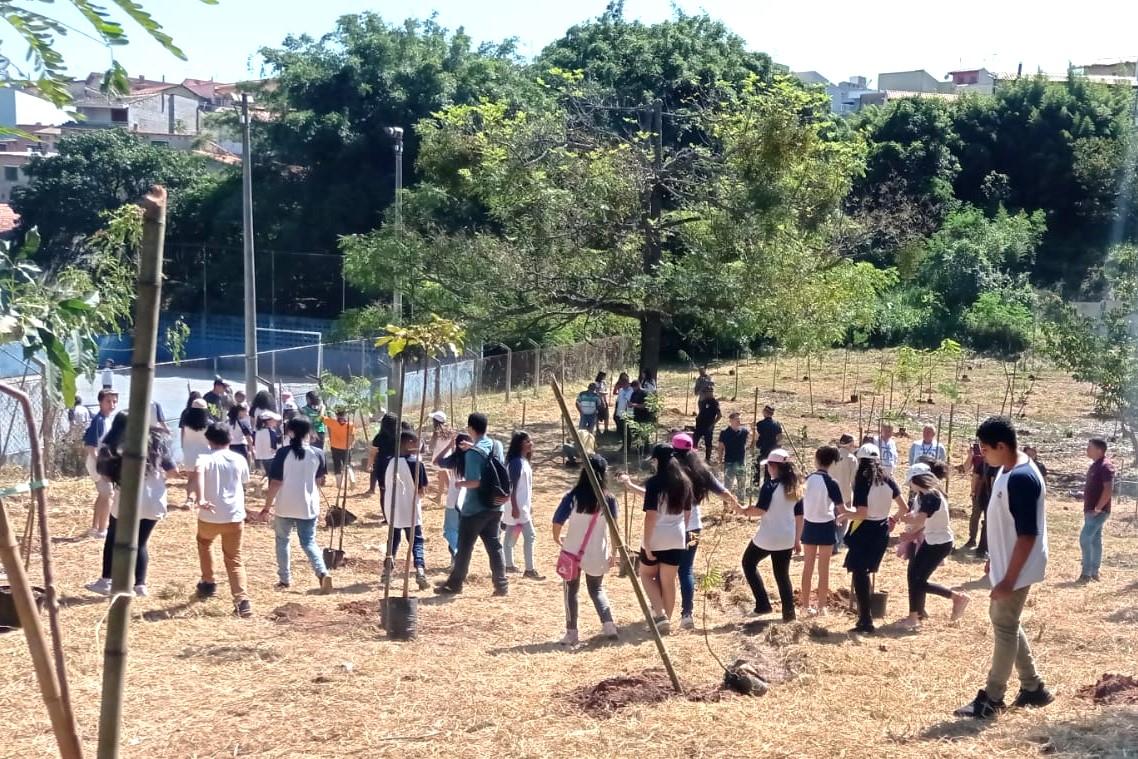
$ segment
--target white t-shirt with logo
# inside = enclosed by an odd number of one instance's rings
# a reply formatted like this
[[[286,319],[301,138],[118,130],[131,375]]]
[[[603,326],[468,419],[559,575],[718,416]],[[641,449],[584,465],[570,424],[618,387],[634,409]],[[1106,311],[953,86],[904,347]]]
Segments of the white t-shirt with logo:
[[[217,524],[243,522],[246,518],[244,486],[249,480],[250,474],[246,459],[228,449],[228,448],[214,450],[199,457],[196,466],[199,475],[202,500],[213,506],[213,512],[203,509],[199,510],[198,517],[200,521]]]
[[[1015,591],[1044,580],[1048,556],[1048,546],[1045,511],[1046,485],[1034,462],[1020,452],[1015,466],[1009,470],[1000,469],[995,478],[987,512],[989,567],[989,581],[993,587],[1004,579],[1017,538],[1021,535],[1033,535],[1037,537],[1014,586]]]
[[[302,448],[304,456],[300,459],[290,446],[280,448],[275,455],[269,469],[269,479],[280,483],[274,502],[274,509],[276,516],[294,519],[309,520],[317,518],[320,510],[320,492],[316,481],[326,475],[326,465],[323,451],[304,444]]]

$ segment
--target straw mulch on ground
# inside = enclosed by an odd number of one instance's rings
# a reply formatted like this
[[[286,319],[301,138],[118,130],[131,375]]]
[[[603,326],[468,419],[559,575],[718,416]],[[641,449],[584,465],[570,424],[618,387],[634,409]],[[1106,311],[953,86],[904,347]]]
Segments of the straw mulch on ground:
[[[1079,692],[1109,673],[1138,677],[1138,533],[1132,496],[1123,499],[1106,528],[1102,583],[1076,587],[1081,506],[1077,501],[1085,436],[1114,430],[1090,416],[1090,392],[1053,372],[1039,372],[1022,425],[1052,470],[1049,515],[1051,558],[1047,581],[1033,591],[1024,621],[1043,673],[1059,699],[1038,712],[1011,711],[992,723],[960,722],[950,715],[982,686],[991,648],[982,563],[963,551],[950,558],[934,579],[970,590],[975,600],[962,621],[950,625],[946,601],[929,598],[931,619],[917,636],[886,625],[876,638],[849,635],[850,617],[841,612],[788,625],[746,616],[753,603],[737,562],[755,527],[743,519],[710,520],[696,568],[716,567],[725,581],[697,600],[697,633],[677,631],[665,640],[688,694],[673,698],[628,582],[614,572],[605,580],[622,634],[619,644],[596,640],[600,626],[583,591],[580,601],[582,647],[568,652],[556,644],[565,623],[547,521],[573,475],[555,457],[560,425],[549,392],[479,401],[499,435],[520,424],[523,397],[528,428],[537,435],[536,474],[539,565],[546,581],[513,579],[509,598],[492,598],[484,553],[476,550],[467,591],[457,599],[422,598],[417,642],[389,643],[378,625],[380,531],[376,503],[355,495],[349,506],[362,520],[347,531],[348,566],[335,572],[336,594],[319,596],[299,549],[293,548],[294,586],[275,593],[273,534],[267,525],[250,525],[245,552],[256,618],[238,621],[220,583],[217,600],[191,601],[197,571],[192,514],[175,511],[157,528],[151,542],[151,597],[134,601],[122,752],[127,757],[486,757],[740,756],[851,757],[1133,756],[1138,743],[1138,706],[1099,705]],[[53,483],[49,495],[72,696],[88,750],[93,755],[98,712],[106,602],[82,589],[98,573],[100,543],[75,538],[87,528],[93,487],[86,480]],[[857,404],[841,403],[842,353],[814,367],[815,416],[808,417],[807,387],[791,361],[780,361],[779,393],[770,394],[771,364],[743,364],[736,402],[731,364],[714,369],[724,410],[743,409],[749,423],[757,385],[761,401],[773,400],[801,455],[843,431],[857,432]],[[8,722],[0,757],[50,757],[55,749],[22,634],[0,634],[0,704]],[[957,410],[956,459],[963,453],[962,432],[975,425],[976,404],[984,414],[998,410],[1005,387],[999,364],[972,367],[967,399]],[[770,693],[754,699],[719,690],[724,674],[709,654],[703,630],[717,656],[727,663],[744,657],[770,677]],[[890,554],[876,581],[888,594],[888,623],[906,613],[904,565]],[[441,511],[431,503],[425,517],[431,580],[440,580],[446,563]],[[682,426],[687,372],[665,376],[665,424]],[[967,509],[964,482],[952,484],[953,508]],[[7,499],[14,523],[21,526],[26,499]],[[833,591],[847,591],[848,576],[833,562]],[[923,405],[915,412],[934,421],[949,408]],[[855,364],[850,360],[844,395],[851,393]],[[959,544],[968,525],[954,518]],[[760,569],[774,592],[768,564]]]

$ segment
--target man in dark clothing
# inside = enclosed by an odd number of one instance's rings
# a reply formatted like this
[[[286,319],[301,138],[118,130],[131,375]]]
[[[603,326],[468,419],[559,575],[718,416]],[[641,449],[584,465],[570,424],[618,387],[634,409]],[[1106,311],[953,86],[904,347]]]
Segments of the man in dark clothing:
[[[747,427],[741,424],[741,418],[739,412],[735,411],[729,415],[729,426],[721,431],[718,440],[718,447],[723,464],[724,472],[723,482],[725,487],[733,492],[738,500],[744,501],[745,479],[745,454],[749,431]]]
[[[229,408],[232,404],[232,397],[229,387],[221,377],[215,377],[213,384],[212,390],[207,392],[203,395],[203,399],[208,405],[208,410],[212,419],[219,421],[226,416]]]
[[[699,449],[702,440],[705,445],[705,453],[706,461],[710,463],[712,456],[714,427],[721,418],[721,412],[718,400],[714,396],[714,383],[708,383],[703,388],[699,402],[695,425],[694,443],[695,449]]]
[[[1079,537],[1082,557],[1082,567],[1079,582],[1085,583],[1099,580],[1099,572],[1102,556],[1102,538],[1103,526],[1109,517],[1115,473],[1114,464],[1106,457],[1108,446],[1103,438],[1092,438],[1088,444],[1086,453],[1091,462],[1086,477],[1084,492],[1084,524]]]
[[[754,481],[756,485],[764,483],[770,478],[766,467],[759,467],[759,463],[767,459],[771,451],[779,447],[779,442],[783,432],[782,425],[774,419],[775,407],[769,404],[763,407],[763,417],[756,425],[756,435],[755,444],[758,454],[755,460],[756,468],[754,474]]]

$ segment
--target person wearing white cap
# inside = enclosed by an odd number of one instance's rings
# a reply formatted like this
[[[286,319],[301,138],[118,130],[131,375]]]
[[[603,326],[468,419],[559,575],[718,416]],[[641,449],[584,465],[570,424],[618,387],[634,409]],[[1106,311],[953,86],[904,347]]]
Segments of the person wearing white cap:
[[[927,618],[925,607],[926,596],[931,594],[952,600],[951,620],[956,621],[962,616],[970,600],[969,595],[929,582],[930,577],[952,551],[954,539],[949,517],[949,504],[941,482],[946,471],[943,462],[932,464],[916,463],[909,470],[907,479],[910,486],[917,495],[915,507],[902,518],[907,528],[901,539],[903,544],[915,544],[907,571],[909,616],[900,622],[902,627],[915,632],[919,630],[921,618]]]
[[[447,424],[447,416],[442,410],[436,410],[428,414],[432,424],[431,438],[424,448],[423,454],[429,454],[429,461],[434,462],[445,452],[450,445],[454,437],[454,432]],[[437,496],[442,504],[443,497],[448,493],[448,470],[440,467],[436,472],[436,478]]]
[[[210,454],[211,448],[205,434],[210,423],[210,419],[207,402],[196,391],[191,393],[189,404],[180,417],[180,445],[182,453],[182,467],[186,474],[186,501],[183,508],[188,509],[194,506],[200,498],[201,492],[197,469],[197,462],[200,457]]]
[[[772,609],[769,597],[758,572],[758,564],[769,555],[780,598],[783,622],[794,621],[796,617],[794,596],[790,573],[792,554],[798,547],[803,524],[803,508],[799,477],[787,451],[783,449],[774,449],[760,465],[766,469],[769,476],[760,489],[757,506],[742,510],[745,516],[761,518],[757,532],[748,544],[741,561],[743,571],[755,600],[754,613],[760,615],[771,613]]]
[[[254,442],[254,455],[260,469],[267,476],[272,462],[280,445],[281,439],[279,428],[281,416],[270,410],[261,411],[257,420],[257,429]]]
[[[852,509],[841,515],[839,521],[851,521],[845,541],[849,549],[843,566],[852,573],[858,612],[858,622],[852,631],[867,634],[875,633],[871,610],[871,574],[877,572],[888,545],[889,535],[894,523],[890,518],[890,505],[895,503],[898,509],[897,518],[907,513],[907,506],[896,483],[884,473],[881,463],[881,453],[876,445],[866,444],[857,450],[858,468],[855,478],[852,499]]]

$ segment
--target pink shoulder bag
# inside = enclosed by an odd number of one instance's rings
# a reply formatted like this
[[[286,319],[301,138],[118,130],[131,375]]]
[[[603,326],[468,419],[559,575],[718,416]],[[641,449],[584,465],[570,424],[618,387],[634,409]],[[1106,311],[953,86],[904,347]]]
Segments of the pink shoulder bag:
[[[566,581],[572,581],[577,579],[580,573],[580,563],[600,513],[600,508],[607,508],[607,504],[599,504],[597,510],[590,521],[579,551],[574,553],[561,549],[555,570],[559,576]]]

